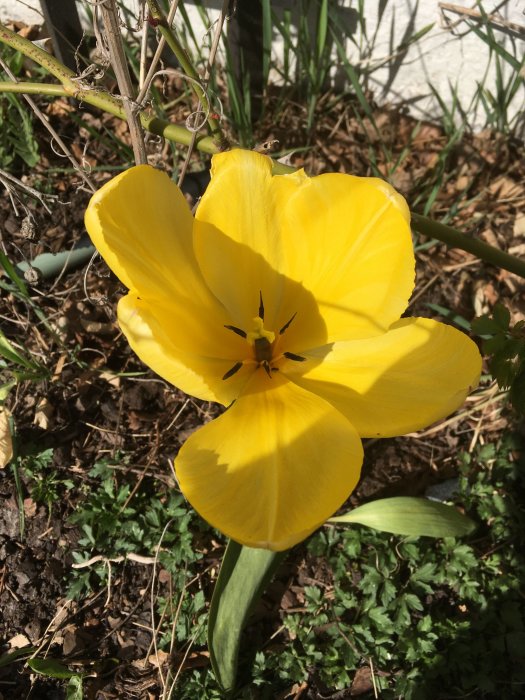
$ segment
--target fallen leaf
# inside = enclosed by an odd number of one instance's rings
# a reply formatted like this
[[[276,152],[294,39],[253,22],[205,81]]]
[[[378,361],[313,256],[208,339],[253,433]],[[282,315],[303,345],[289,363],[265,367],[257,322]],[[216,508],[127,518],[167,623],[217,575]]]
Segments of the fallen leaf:
[[[33,499],[28,497],[24,499],[23,504],[24,512],[25,516],[29,518],[35,516],[37,511],[37,504]]]
[[[120,377],[111,372],[107,371],[100,374],[100,379],[103,379],[116,388],[120,388],[121,381]]]
[[[30,645],[30,641],[27,636],[21,634],[17,634],[7,642],[9,643],[11,649],[17,649],[25,647]]]
[[[154,667],[158,668],[164,665],[167,661],[169,657],[169,654],[161,650],[157,650],[159,651],[155,654],[148,656],[148,662]]]
[[[44,430],[48,430],[50,426],[50,420],[54,412],[54,410],[52,406],[47,399],[48,398],[43,398],[37,405],[33,422],[39,427]]]
[[[5,467],[12,458],[13,452],[11,432],[9,423],[10,413],[6,408],[0,408],[0,469]]]
[[[373,686],[370,667],[366,666],[358,668],[354,676],[351,688],[351,695],[355,696],[363,694],[371,690]]]
[[[492,182],[488,189],[491,193],[495,195],[500,199],[512,198],[517,197],[521,194],[521,188],[519,184],[507,176],[503,175]]]
[[[497,238],[493,231],[489,227],[480,234],[481,239],[482,238],[490,245],[497,248],[500,248],[500,246]]]
[[[513,231],[513,235],[517,237],[520,236],[525,236],[525,215],[523,214],[518,216],[517,216],[514,222]]]

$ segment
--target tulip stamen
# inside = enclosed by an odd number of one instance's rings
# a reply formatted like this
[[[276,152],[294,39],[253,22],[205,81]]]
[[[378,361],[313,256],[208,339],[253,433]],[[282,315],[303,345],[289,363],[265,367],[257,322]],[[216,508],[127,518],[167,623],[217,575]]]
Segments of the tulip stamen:
[[[269,378],[272,378],[271,372],[273,368],[270,365],[269,361],[263,361],[260,366],[262,366],[264,369]]]
[[[226,380],[233,376],[234,375],[240,370],[243,365],[243,362],[237,362],[223,375],[222,380]]]
[[[260,291],[260,296],[259,309],[258,314],[262,321],[263,320],[264,322],[264,313],[265,313],[263,300],[262,295],[262,291]]]
[[[297,362],[301,362],[306,361],[307,358],[296,354],[291,352],[283,352],[283,356],[289,359]]]
[[[226,325],[225,323],[224,327],[227,329],[232,331],[243,338],[247,338],[247,333],[241,329],[235,326],[231,325]]]
[[[284,325],[279,331],[279,335],[280,335],[284,334],[295,318],[297,314],[297,312],[295,312],[292,316]]]

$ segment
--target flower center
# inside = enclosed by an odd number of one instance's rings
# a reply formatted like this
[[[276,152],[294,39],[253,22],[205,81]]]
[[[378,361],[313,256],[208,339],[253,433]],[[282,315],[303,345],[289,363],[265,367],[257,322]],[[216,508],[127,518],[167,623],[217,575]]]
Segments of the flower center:
[[[238,372],[243,365],[255,363],[258,368],[262,367],[270,378],[273,373],[280,369],[274,364],[284,357],[291,360],[299,362],[306,361],[305,357],[288,352],[275,353],[281,337],[289,327],[296,317],[296,312],[291,317],[277,333],[264,328],[264,306],[261,292],[260,294],[259,315],[253,319],[253,330],[248,332],[233,325],[225,325],[225,327],[245,339],[252,350],[253,358],[237,361],[227,373],[221,378],[224,380],[228,379]]]

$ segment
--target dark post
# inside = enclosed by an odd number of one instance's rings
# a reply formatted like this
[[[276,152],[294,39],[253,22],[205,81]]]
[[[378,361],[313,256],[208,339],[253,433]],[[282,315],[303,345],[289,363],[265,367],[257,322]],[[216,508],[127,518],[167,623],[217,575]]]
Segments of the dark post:
[[[263,91],[263,20],[262,5],[259,0],[238,0],[231,3],[233,15],[229,22],[228,39],[231,51],[235,79],[239,87],[242,88],[244,77],[248,74],[250,90],[252,123],[261,116]]]
[[[46,26],[51,38],[55,55],[61,62],[73,71],[77,72],[77,66],[75,58],[75,52],[82,39],[82,31],[75,0],[41,0],[41,5],[43,12]]]

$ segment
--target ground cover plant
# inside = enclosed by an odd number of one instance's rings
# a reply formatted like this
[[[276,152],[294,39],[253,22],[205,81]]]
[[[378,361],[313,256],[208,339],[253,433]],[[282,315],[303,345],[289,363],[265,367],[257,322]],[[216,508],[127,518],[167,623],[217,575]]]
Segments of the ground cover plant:
[[[22,60],[31,50],[10,27],[0,30],[7,92],[0,94],[4,124],[0,180],[6,191],[0,203],[4,225],[0,353],[2,360],[2,454],[6,464],[0,471],[1,632],[0,693],[5,697],[224,698],[221,668],[207,634],[222,559],[227,539],[199,517],[181,493],[173,472],[173,460],[190,435],[222,414],[218,404],[183,394],[144,366],[130,349],[115,321],[116,302],[126,290],[110,272],[86,240],[83,216],[92,192],[143,158],[174,175],[193,205],[205,190],[210,154],[226,139],[278,156],[293,153],[284,166],[305,167],[309,173],[334,172],[382,176],[403,193],[412,205],[418,280],[407,315],[438,318],[471,334],[490,356],[479,386],[458,413],[408,437],[365,440],[362,478],[341,511],[353,513],[383,498],[429,495],[455,505],[477,525],[475,531],[462,539],[415,537],[405,509],[402,535],[332,521],[285,555],[254,607],[240,647],[239,672],[232,696],[242,698],[384,698],[521,697],[524,682],[523,551],[523,321],[522,253],[523,147],[505,113],[522,67],[518,58],[495,51],[498,60],[516,61],[514,77],[492,102],[483,91],[489,129],[475,136],[444,111],[442,124],[419,123],[397,108],[377,106],[365,88],[367,78],[343,60],[351,88],[346,94],[325,90],[327,40],[338,46],[329,2],[315,3],[316,33],[304,22],[295,43],[287,17],[278,18],[264,1],[266,58],[269,22],[287,38],[283,88],[269,85],[269,61],[264,68],[265,91],[256,124],[249,79],[239,81],[227,51],[225,68],[212,67],[211,53],[196,44],[183,14],[180,34],[165,31],[163,7],[150,2],[149,31],[165,37],[190,80],[169,72],[155,77],[149,110],[137,121],[122,103],[50,64],[43,66],[61,81],[51,89],[48,74]],[[128,37],[124,47],[134,86],[144,70],[138,45]],[[106,64],[102,86],[125,94],[111,51]],[[24,104],[20,84],[37,80],[45,85],[31,107]],[[475,27],[481,41],[493,41],[489,21],[482,15]],[[204,116],[209,117],[211,136],[196,137],[195,120]],[[53,136],[32,115],[44,111]],[[84,103],[82,110],[69,100],[68,85]],[[438,227],[423,217],[428,214],[455,228]],[[292,80],[291,57],[304,80]],[[148,128],[167,137],[141,139]],[[303,48],[315,45],[315,63]],[[186,39],[190,62],[180,53]],[[124,115],[137,131],[128,132]]]

